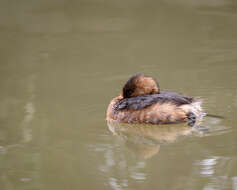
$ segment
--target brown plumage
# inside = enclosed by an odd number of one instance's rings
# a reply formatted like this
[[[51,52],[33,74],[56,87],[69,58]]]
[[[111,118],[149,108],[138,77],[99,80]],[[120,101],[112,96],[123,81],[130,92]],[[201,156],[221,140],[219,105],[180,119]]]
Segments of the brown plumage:
[[[195,109],[193,103],[196,101],[190,97],[186,97],[176,93],[172,92],[160,91],[158,84],[152,77],[147,77],[142,74],[138,74],[131,77],[124,86],[122,95],[119,96],[113,99],[108,107],[107,112],[107,120],[111,120],[120,122],[125,123],[139,123],[162,124],[166,124],[186,122],[188,121],[191,126],[196,122],[197,113],[202,111]]]

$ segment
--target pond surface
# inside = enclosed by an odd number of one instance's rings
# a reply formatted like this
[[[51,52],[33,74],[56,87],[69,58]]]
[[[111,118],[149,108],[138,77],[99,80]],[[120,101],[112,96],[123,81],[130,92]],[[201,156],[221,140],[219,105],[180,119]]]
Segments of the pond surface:
[[[108,190],[144,190],[148,189],[171,190],[201,190],[237,189],[237,13],[237,3],[233,0],[159,0],[124,0],[120,1],[110,0],[30,0],[1,0],[0,5],[0,88],[0,190],[18,189],[31,190],[99,189]],[[201,97],[204,101],[203,107],[207,113],[223,116],[224,119],[208,117],[200,124],[200,129],[191,129],[184,126],[120,126],[106,123],[105,116],[106,109],[111,99],[120,94],[123,85],[133,73],[143,73],[155,77],[163,90],[175,91],[186,95]]]

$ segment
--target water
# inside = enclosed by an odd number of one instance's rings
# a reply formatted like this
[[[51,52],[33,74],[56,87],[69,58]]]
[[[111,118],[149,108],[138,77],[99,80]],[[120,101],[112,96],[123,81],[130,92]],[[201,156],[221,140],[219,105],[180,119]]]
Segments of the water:
[[[17,189],[49,189],[53,190],[68,189],[101,189],[105,190],[136,189],[201,189],[206,190],[237,189],[237,120],[236,116],[237,112],[237,3],[233,0],[181,0],[177,1],[163,0],[135,1],[69,0],[13,1],[1,0],[0,5],[0,88],[0,190]],[[105,118],[105,112],[110,100],[121,92],[122,86],[131,75],[138,72],[154,76],[159,82],[162,89],[174,91],[204,99],[204,108],[206,112],[223,116],[225,119],[205,118],[200,129],[194,130],[181,125],[179,129],[169,126],[167,128],[136,126],[132,128],[128,126],[108,127]]]

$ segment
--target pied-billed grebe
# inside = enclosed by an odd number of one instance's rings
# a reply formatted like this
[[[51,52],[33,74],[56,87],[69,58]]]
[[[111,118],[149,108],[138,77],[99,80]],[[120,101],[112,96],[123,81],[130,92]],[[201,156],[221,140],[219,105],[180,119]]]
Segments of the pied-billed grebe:
[[[161,124],[166,124],[187,122],[192,127],[195,123],[197,118],[202,117],[203,113],[201,107],[201,101],[190,97],[183,96],[177,93],[165,91],[160,91],[159,85],[152,77],[146,76],[142,74],[136,74],[129,79],[123,88],[123,93],[119,96],[114,98],[110,103],[107,110],[107,120],[111,120],[120,122],[125,123],[138,123]]]

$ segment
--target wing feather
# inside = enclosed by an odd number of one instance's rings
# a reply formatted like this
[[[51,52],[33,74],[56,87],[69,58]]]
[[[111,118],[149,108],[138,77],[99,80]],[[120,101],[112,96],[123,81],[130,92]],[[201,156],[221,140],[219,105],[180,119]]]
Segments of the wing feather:
[[[140,96],[130,98],[126,98],[121,100],[115,105],[115,109],[118,110],[125,110],[123,109],[130,110],[137,110],[142,109],[151,105],[158,102],[161,103],[165,103],[169,102],[178,106],[192,103],[194,99],[192,97],[188,97],[181,95],[177,93],[165,91],[162,91],[158,94],[154,94],[150,95]]]

